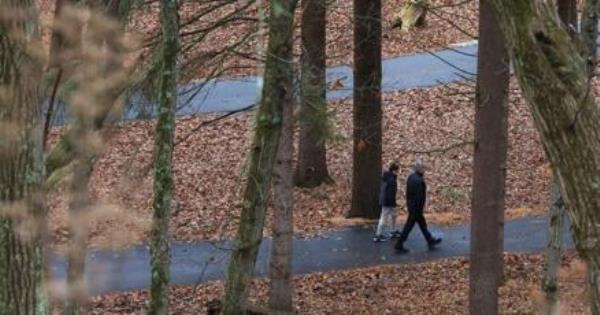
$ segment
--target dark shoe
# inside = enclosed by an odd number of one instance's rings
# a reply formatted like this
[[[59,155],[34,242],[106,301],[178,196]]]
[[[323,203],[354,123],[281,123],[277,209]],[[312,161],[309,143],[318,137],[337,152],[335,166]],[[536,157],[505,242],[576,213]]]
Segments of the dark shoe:
[[[401,232],[397,230],[392,232],[391,231],[390,236],[392,238],[399,238],[401,236]]]
[[[373,242],[377,243],[386,242],[388,241],[388,239],[382,236],[378,235],[377,235],[373,238]]]
[[[434,247],[442,242],[442,239],[440,238],[433,238],[428,242],[428,246],[430,250],[432,250],[436,248]]]
[[[410,252],[408,249],[402,246],[395,246],[395,250],[397,254],[406,254]]]

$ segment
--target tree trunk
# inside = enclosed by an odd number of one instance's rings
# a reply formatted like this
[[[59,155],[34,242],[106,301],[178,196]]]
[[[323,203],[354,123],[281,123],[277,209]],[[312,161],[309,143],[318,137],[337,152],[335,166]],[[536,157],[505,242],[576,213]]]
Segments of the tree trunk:
[[[503,275],[503,255],[506,163],[508,140],[508,127],[507,110],[509,78],[509,57],[488,0],[481,0],[480,4],[477,91],[475,121],[475,149],[474,154],[471,229],[470,280],[470,314],[498,314],[498,291]]]
[[[554,176],[552,181],[551,194],[551,204],[549,212],[549,237],[547,247],[545,253],[545,261],[543,270],[542,289],[544,291],[546,302],[544,306],[543,313],[549,315],[558,314],[559,286],[558,280],[561,260],[561,250],[562,228],[564,220],[565,212],[563,201],[560,192],[560,185],[556,176]]]
[[[600,314],[600,186],[600,131],[597,127],[600,116],[600,108],[590,94],[586,63],[564,29],[560,27],[560,23],[552,5],[541,1],[503,0],[492,0],[504,36],[511,50],[515,67],[515,72],[532,113],[547,155],[563,189],[563,197],[572,225],[572,231],[578,253],[586,262],[588,267],[591,297],[592,314]]]
[[[175,128],[175,112],[177,104],[177,82],[178,74],[177,63],[179,47],[179,27],[178,4],[176,0],[160,0],[160,17],[162,34],[161,69],[161,75],[159,85],[159,113],[156,127],[154,155],[154,182],[153,215],[150,250],[151,254],[151,280],[149,314],[168,314],[168,300],[170,273],[170,264],[169,227],[171,204],[174,187],[172,172],[172,162]]]
[[[48,314],[48,305],[43,286],[43,244],[42,237],[45,230],[45,208],[41,186],[44,175],[42,144],[42,131],[39,119],[40,107],[39,88],[42,66],[41,61],[27,53],[27,46],[38,40],[37,27],[37,14],[34,0],[0,0],[0,11],[15,13],[0,19],[0,92],[0,139],[4,139],[0,145],[0,199],[3,215],[0,219],[0,314]]]
[[[559,274],[561,259],[561,248],[562,230],[565,213],[564,204],[560,190],[560,184],[557,176],[553,174],[551,186],[549,214],[549,225],[548,242],[545,254],[545,259],[541,287],[545,295],[545,304],[543,309],[543,313],[549,315],[558,314],[559,286]],[[577,4],[575,0],[558,0],[558,12],[561,21],[568,31],[570,36],[574,39],[578,36],[577,29]]]
[[[295,184],[301,187],[315,187],[330,180],[327,167],[326,152],[326,138],[330,132],[329,127],[328,114],[326,98],[326,65],[325,58],[326,36],[326,8],[327,4],[325,0],[302,0],[303,9],[301,30],[302,48],[301,62],[302,66],[301,75],[301,92],[300,127],[299,149],[297,167],[295,175]]]
[[[379,204],[379,198],[380,179],[382,168],[382,119],[381,96],[381,40],[382,36],[381,15],[381,0],[354,0],[354,67],[353,114],[354,131],[352,192],[352,204],[348,217],[355,217],[378,218],[380,213]]]
[[[292,80],[293,76],[292,61],[292,45],[294,12],[297,0],[271,0],[270,4],[269,35],[264,82],[261,101],[256,115],[257,119],[254,138],[250,153],[250,163],[248,171],[248,179],[243,197],[240,223],[228,270],[223,309],[223,313],[229,315],[243,314],[246,308],[248,286],[252,278],[259,248],[262,238],[267,198],[271,184],[273,167],[278,149],[282,122],[282,111],[285,103],[290,101],[292,93]]]
[[[294,202],[293,193],[293,170],[294,128],[293,105],[291,97],[283,105],[282,127],[276,161],[273,172],[273,184],[275,209],[273,227],[273,237],[270,262],[270,278],[271,282],[270,295],[270,308],[277,314],[293,314],[292,254],[293,250],[293,206]]]

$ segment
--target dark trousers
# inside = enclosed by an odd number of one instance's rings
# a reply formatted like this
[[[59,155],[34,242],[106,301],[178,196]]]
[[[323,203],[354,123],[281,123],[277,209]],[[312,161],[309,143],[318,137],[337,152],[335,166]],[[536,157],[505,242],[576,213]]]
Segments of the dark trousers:
[[[419,211],[410,211],[409,215],[398,240],[396,246],[401,247],[408,237],[409,234],[413,228],[416,222],[418,224],[421,231],[427,242],[430,243],[433,239],[432,235],[428,230],[426,220],[423,214],[423,210]]]

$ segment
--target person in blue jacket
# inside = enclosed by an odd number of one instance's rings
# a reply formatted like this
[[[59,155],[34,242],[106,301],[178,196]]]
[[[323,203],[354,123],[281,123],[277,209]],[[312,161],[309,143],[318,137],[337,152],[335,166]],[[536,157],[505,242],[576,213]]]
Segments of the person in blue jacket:
[[[382,177],[379,200],[381,211],[380,217],[377,228],[376,234],[373,240],[375,242],[382,242],[386,241],[391,237],[398,237],[401,233],[396,230],[397,208],[396,200],[397,190],[397,173],[399,169],[398,165],[394,162],[390,164],[388,171],[384,172]]]
[[[443,240],[440,238],[436,238],[429,232],[424,214],[424,210],[426,203],[426,193],[427,187],[424,179],[425,169],[425,165],[421,160],[417,160],[412,172],[408,177],[406,187],[406,204],[409,215],[402,231],[395,245],[395,249],[400,253],[405,253],[409,251],[404,247],[404,243],[415,224],[418,224],[422,233],[425,238],[430,249],[432,249]]]

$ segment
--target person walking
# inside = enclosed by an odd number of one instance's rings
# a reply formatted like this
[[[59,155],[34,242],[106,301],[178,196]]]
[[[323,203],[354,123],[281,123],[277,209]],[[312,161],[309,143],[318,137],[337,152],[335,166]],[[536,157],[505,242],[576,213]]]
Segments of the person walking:
[[[399,169],[398,165],[394,162],[392,162],[387,171],[383,173],[381,184],[379,200],[381,208],[381,212],[375,236],[373,240],[375,242],[382,242],[387,241],[388,238],[393,237],[399,237],[400,233],[396,230],[397,208],[396,200],[397,190],[397,173]]]
[[[406,204],[409,214],[402,231],[395,245],[395,249],[400,253],[407,253],[408,249],[404,248],[404,244],[416,222],[419,226],[421,231],[427,242],[429,249],[434,249],[435,245],[439,244],[443,240],[440,238],[436,238],[432,236],[427,227],[426,220],[424,216],[424,210],[426,203],[426,184],[424,178],[425,170],[425,166],[422,160],[417,160],[412,172],[408,177],[406,185]]]

